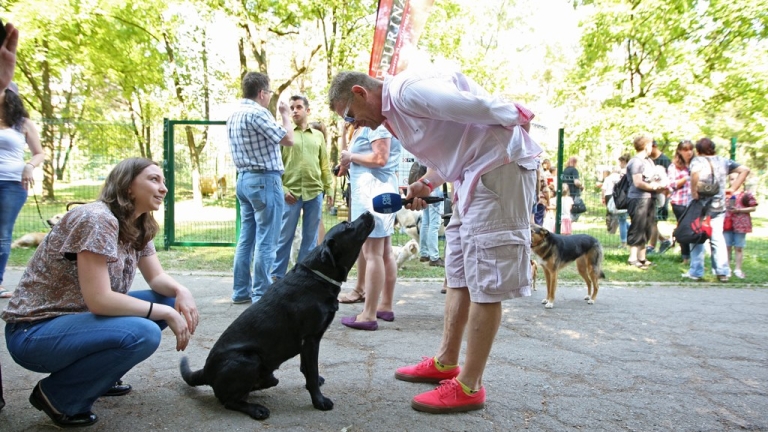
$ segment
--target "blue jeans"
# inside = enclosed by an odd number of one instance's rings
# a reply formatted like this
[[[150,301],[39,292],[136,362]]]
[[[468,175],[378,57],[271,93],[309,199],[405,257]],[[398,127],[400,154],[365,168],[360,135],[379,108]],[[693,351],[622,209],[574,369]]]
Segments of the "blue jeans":
[[[263,173],[244,172],[238,176],[236,191],[240,206],[241,230],[234,258],[234,283],[232,301],[238,301],[250,298],[254,303],[262,297],[271,284],[271,271],[275,261],[277,244],[280,233],[281,216],[283,212],[284,198],[280,172],[275,171]]]
[[[296,203],[292,205],[284,203],[284,207],[280,237],[276,254],[276,258],[272,274],[277,279],[282,279],[285,275],[290,259],[292,244],[300,215],[303,208],[302,234],[301,243],[297,259],[297,263],[301,262],[317,244],[319,224],[321,220],[324,196],[321,192],[316,198],[305,201],[299,197]]]
[[[440,203],[430,204],[423,210],[421,218],[420,243],[420,257],[427,257],[432,261],[439,259],[438,236],[439,228],[442,221],[442,209],[445,203],[439,202]],[[443,193],[441,189],[436,189],[429,195],[437,197],[442,197]]]
[[[0,286],[3,283],[6,266],[10,255],[13,229],[16,219],[28,196],[28,192],[23,188],[20,181],[0,181],[0,213]]]
[[[625,211],[624,213],[620,213],[616,215],[618,220],[619,227],[620,241],[621,243],[626,244],[627,240],[628,227],[629,225],[627,221],[627,214]]]
[[[88,312],[60,316],[55,318],[34,322],[8,323],[5,328],[7,349],[15,362],[26,369],[36,372],[51,374],[40,382],[41,388],[53,407],[64,414],[71,415],[90,411],[95,400],[99,398],[131,369],[154,353],[160,344],[161,332],[167,325],[165,321],[156,322],[140,317],[114,317],[98,316]],[[149,290],[128,293],[133,297],[174,307],[175,299],[162,296]]]
[[[730,276],[730,270],[726,245],[723,233],[723,227],[725,216],[724,212],[712,214],[711,222],[712,234],[709,241],[711,250],[711,260],[712,266],[717,276]],[[691,245],[690,267],[689,275],[695,277],[703,277],[704,273],[704,269],[705,253],[704,244]]]

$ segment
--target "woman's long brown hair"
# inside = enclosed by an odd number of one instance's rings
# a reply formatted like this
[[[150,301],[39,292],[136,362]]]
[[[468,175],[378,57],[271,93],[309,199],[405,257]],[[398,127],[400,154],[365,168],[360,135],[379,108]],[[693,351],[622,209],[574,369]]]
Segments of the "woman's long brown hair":
[[[152,165],[160,166],[156,162],[145,158],[129,158],[118,163],[108,175],[101,192],[99,200],[105,203],[118,220],[119,224],[119,243],[130,244],[135,250],[141,250],[152,240],[159,230],[159,226],[150,211],[133,220],[135,206],[128,193],[131,183],[143,170]]]

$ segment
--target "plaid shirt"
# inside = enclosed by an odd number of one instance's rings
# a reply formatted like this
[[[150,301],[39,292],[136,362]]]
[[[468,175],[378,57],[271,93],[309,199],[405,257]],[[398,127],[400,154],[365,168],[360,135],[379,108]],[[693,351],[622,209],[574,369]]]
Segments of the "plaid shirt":
[[[690,176],[689,168],[679,168],[673,163],[668,168],[668,175],[670,183],[668,187],[671,193],[668,201],[673,205],[682,205],[687,206],[692,199],[691,192],[690,180],[687,180],[681,187],[677,188],[676,187],[677,182],[682,179]]]
[[[286,134],[286,130],[276,122],[274,116],[265,108],[254,101],[247,99],[242,99],[240,105],[227,120],[227,130],[232,157],[238,172],[242,173],[252,170],[262,170],[283,172],[284,168],[279,143]]]

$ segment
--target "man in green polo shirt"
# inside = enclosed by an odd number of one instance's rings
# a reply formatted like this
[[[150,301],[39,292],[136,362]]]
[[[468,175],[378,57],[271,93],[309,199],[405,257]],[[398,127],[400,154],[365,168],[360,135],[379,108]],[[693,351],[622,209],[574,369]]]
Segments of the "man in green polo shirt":
[[[305,96],[295,95],[290,98],[290,107],[294,124],[294,146],[282,148],[282,158],[285,168],[282,178],[285,201],[281,230],[276,259],[272,273],[273,280],[284,278],[289,263],[292,245],[301,212],[303,212],[301,245],[296,262],[301,262],[317,244],[318,230],[322,214],[323,197],[327,196],[331,199],[332,178],[324,135],[319,131],[308,126],[308,117],[310,113],[309,102]]]

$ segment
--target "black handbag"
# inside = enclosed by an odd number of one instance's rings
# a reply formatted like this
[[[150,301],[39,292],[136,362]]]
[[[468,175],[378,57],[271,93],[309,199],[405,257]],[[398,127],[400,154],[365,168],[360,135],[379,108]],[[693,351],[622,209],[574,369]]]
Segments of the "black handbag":
[[[573,198],[573,204],[570,210],[571,215],[572,214],[579,214],[584,213],[588,210],[584,202],[579,196]]]
[[[711,197],[715,195],[719,192],[719,183],[716,178],[713,166],[708,156],[706,159],[710,166],[712,175],[709,182],[699,181],[697,185],[697,191],[699,196],[706,197]]]

